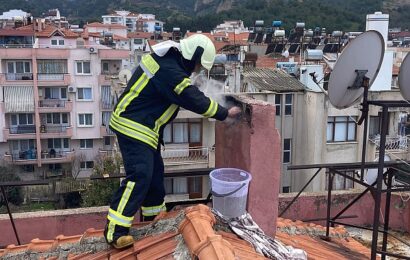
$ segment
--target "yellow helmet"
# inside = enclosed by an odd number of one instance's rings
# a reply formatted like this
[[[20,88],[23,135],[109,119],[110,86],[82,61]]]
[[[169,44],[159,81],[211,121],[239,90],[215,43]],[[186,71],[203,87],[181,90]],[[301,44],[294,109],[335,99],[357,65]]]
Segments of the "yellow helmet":
[[[215,47],[213,43],[209,38],[204,35],[200,34],[195,34],[180,41],[180,47],[183,57],[187,60],[192,60],[199,59],[198,55],[201,51],[202,53],[200,56],[200,63],[205,69],[210,70],[212,67],[215,59],[216,53]]]

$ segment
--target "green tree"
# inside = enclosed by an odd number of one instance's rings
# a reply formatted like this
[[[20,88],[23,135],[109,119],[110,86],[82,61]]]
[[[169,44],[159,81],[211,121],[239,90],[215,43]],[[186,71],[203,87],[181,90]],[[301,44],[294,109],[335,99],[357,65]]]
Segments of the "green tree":
[[[23,196],[21,187],[7,187],[6,189],[5,187],[6,193],[6,195],[9,202],[15,205],[20,205],[23,201]],[[12,168],[3,166],[0,166],[0,182],[13,182],[22,180],[19,177]],[[4,206],[6,203],[4,198],[1,194],[0,197],[0,207]]]
[[[101,180],[95,180],[91,182],[86,191],[82,192],[82,207],[101,206],[107,205],[109,204],[114,193],[118,189],[119,183],[119,179],[105,179]],[[119,172],[122,160],[118,153],[114,153],[114,155],[110,156],[104,156],[97,159],[94,165],[94,171],[92,176],[106,177],[119,174]]]

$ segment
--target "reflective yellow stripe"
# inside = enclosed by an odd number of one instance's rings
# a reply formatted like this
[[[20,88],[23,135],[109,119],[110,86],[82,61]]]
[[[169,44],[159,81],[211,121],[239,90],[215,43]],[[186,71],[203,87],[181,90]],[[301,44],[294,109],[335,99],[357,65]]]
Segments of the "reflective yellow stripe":
[[[170,105],[172,106],[167,107],[169,108],[161,115],[161,117],[156,120],[155,123],[154,131],[157,133],[159,132],[160,127],[166,123],[167,123],[174,113],[178,108],[178,106],[174,104]]]
[[[112,215],[108,215],[107,218],[108,220],[116,225],[122,226],[125,227],[131,227],[132,223],[125,222],[122,220],[111,214]]]
[[[133,216],[131,217],[129,217],[125,216],[110,208],[109,211],[109,215],[113,215],[117,218],[118,218],[127,223],[132,223],[132,222],[134,218]]]
[[[148,71],[153,75],[158,71],[160,67],[159,65],[150,54],[149,54],[142,56],[141,62]]]
[[[115,227],[115,223],[111,222],[109,222],[108,226],[107,239],[109,243],[113,242],[113,236]]]
[[[122,117],[112,113],[111,120],[115,120],[117,123],[128,127],[132,129],[134,129],[140,132],[145,134],[149,137],[153,139],[154,141],[158,139],[159,135],[155,132],[149,128],[141,124],[131,120],[127,118]]]
[[[144,73],[143,73],[130,89],[130,90],[119,103],[115,111],[113,112],[119,115],[123,112],[133,99],[135,99],[145,87],[148,84],[149,80],[146,74]]]
[[[136,182],[128,181],[126,185],[126,187],[122,196],[118,207],[117,210],[118,213],[122,214],[124,210],[126,205],[128,202],[130,196],[134,188]]]
[[[178,95],[182,93],[183,90],[191,84],[191,80],[188,78],[186,78],[174,88],[174,93],[175,91]]]
[[[212,99],[209,100],[211,101],[208,109],[204,114],[201,114],[206,117],[211,117],[215,115],[217,111],[218,107],[218,104]]]
[[[154,141],[143,134],[135,130],[119,124],[114,120],[111,120],[110,122],[110,126],[114,129],[121,133],[125,135],[143,142],[149,145],[155,149],[157,149],[158,143],[158,141]]]
[[[161,212],[166,210],[165,202],[162,203],[162,204],[158,206],[146,207],[141,207],[143,217],[144,216],[152,216],[157,215]]]

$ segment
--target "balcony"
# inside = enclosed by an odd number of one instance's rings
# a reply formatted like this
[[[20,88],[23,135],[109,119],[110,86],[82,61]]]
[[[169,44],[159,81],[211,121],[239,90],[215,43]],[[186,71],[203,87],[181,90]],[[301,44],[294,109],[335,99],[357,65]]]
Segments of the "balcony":
[[[67,86],[71,84],[71,78],[70,74],[57,73],[55,74],[37,74],[38,84],[40,86]]]
[[[33,74],[31,73],[7,73],[3,74],[0,74],[0,84],[9,85],[32,85],[33,83]]]
[[[72,128],[71,126],[59,125],[41,125],[40,128],[40,138],[44,139],[53,138],[68,138],[72,137]]]
[[[103,111],[113,111],[115,105],[113,103],[100,101],[100,109]]]
[[[25,151],[14,151],[10,154],[8,153],[4,155],[4,158],[5,162],[17,165],[28,165],[37,164],[37,159],[36,150],[29,150]]]
[[[206,147],[195,147],[191,148],[167,148],[161,152],[163,158],[164,164],[167,169],[187,169],[206,168],[210,168],[214,167],[214,152],[215,154],[214,148]]]
[[[386,154],[390,155],[394,154],[394,158],[390,158],[393,159],[398,159],[398,158],[402,159],[407,160],[409,149],[409,140],[410,136],[387,136],[386,138],[385,149]],[[378,135],[373,137],[369,138],[369,142],[375,146],[375,158],[378,158],[378,156],[380,148],[380,136]]]
[[[5,140],[9,140],[28,139],[35,139],[36,137],[36,129],[35,125],[20,125],[16,126],[12,126],[8,129],[4,129],[4,136]]]
[[[73,161],[75,157],[75,151],[56,151],[53,149],[47,150],[49,149],[44,149],[41,154],[41,160],[42,164],[48,164],[65,163],[69,163]]]
[[[111,85],[113,81],[113,80],[118,79],[118,74],[114,74],[116,75],[99,75],[98,77],[99,81],[99,85]]]
[[[45,99],[39,101],[39,113],[50,113],[67,112],[71,112],[72,110],[72,105],[73,107],[72,101],[63,100],[57,99]]]

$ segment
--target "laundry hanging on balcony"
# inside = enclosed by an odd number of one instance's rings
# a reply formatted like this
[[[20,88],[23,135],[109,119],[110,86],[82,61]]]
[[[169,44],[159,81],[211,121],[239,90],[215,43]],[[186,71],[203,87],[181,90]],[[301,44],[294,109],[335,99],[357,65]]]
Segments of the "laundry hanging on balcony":
[[[34,92],[32,86],[4,86],[4,94],[5,112],[34,112]]]

